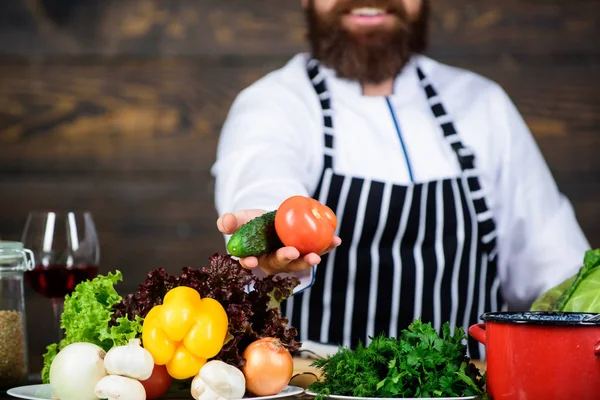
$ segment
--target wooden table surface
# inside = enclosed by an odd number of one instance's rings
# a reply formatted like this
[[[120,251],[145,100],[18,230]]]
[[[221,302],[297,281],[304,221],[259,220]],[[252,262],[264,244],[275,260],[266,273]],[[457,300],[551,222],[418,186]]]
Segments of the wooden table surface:
[[[304,358],[294,358],[294,375],[290,383],[292,385],[305,388],[316,379],[319,372],[309,365],[314,361],[312,359]],[[171,393],[167,396],[164,397],[164,400],[193,400],[186,390],[182,390],[175,393]],[[14,399],[13,397],[9,396],[4,392],[0,392],[0,400],[5,400]],[[485,363],[478,361],[473,361],[483,372],[485,369]],[[39,383],[34,381],[32,384]],[[300,398],[305,396],[296,396]]]

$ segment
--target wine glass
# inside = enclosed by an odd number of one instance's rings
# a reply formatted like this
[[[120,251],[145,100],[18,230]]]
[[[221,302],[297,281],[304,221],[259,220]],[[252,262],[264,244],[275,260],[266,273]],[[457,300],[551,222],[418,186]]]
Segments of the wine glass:
[[[51,300],[54,317],[55,329],[60,341],[63,333],[60,324],[64,303],[65,296],[73,292],[74,288],[81,282],[93,278],[97,275],[100,256],[99,242],[92,214],[86,211],[50,212],[32,212],[28,214],[22,237],[22,241],[25,247],[34,253],[36,263],[34,269],[25,273],[25,279],[29,286],[39,293]]]

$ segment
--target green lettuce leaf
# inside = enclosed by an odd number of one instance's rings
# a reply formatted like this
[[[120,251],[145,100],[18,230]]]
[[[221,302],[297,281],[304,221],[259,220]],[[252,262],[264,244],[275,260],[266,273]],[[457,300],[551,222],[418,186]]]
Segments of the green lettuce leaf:
[[[555,306],[555,311],[566,311],[566,307],[575,293],[578,292],[579,301],[577,303],[578,309],[570,307],[571,310],[577,312],[594,312],[589,309],[593,306],[592,302],[600,289],[600,286],[594,284],[595,280],[588,279],[593,276],[600,266],[600,249],[587,251],[584,258],[584,264],[578,273],[572,285],[561,297],[557,302]],[[587,283],[582,286],[585,281]]]
[[[588,267],[583,277],[574,288],[569,297],[566,301],[562,311],[569,312],[577,312],[600,313],[600,252],[597,253],[590,253],[586,258],[585,264]]]
[[[586,251],[584,262],[577,274],[561,283],[557,286],[547,291],[534,302],[530,311],[576,312],[591,313],[600,312],[600,249]]]
[[[43,368],[41,372],[41,376],[43,383],[49,383],[50,379],[49,380],[50,367],[52,362],[56,356],[58,352],[58,344],[54,343],[47,346],[46,352],[43,356]]]
[[[555,307],[558,301],[573,284],[575,281],[576,275],[567,279],[557,286],[554,287],[547,291],[534,302],[531,308],[531,311],[543,311],[550,312],[555,310]]]
[[[64,308],[61,320],[61,326],[64,330],[64,338],[57,344],[52,344],[47,347],[47,351],[44,355],[44,364],[41,375],[43,383],[49,383],[49,372],[51,363],[58,352],[69,344],[79,342],[86,342],[95,344],[107,351],[112,347],[127,344],[130,339],[141,336],[143,318],[137,316],[133,321],[125,317],[118,318],[114,323],[110,323],[113,313],[113,306],[122,299],[114,287],[123,277],[119,270],[104,276],[100,274],[92,280],[79,283],[73,293],[65,297]]]

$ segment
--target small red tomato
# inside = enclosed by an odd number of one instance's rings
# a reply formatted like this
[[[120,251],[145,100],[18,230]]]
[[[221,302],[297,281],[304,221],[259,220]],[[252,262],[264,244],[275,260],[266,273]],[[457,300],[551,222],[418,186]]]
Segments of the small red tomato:
[[[284,201],[280,206],[276,212],[275,219],[275,228],[278,236],[284,245],[295,247],[302,254],[315,253],[319,254],[328,248],[332,241],[337,227],[337,218],[334,212],[330,208],[316,200],[309,197],[299,196],[292,196]]]
[[[170,387],[172,383],[173,379],[168,373],[165,365],[154,365],[153,371],[151,376],[146,380],[140,382],[143,386],[146,392],[146,399],[149,400],[159,399],[161,397],[167,392]]]

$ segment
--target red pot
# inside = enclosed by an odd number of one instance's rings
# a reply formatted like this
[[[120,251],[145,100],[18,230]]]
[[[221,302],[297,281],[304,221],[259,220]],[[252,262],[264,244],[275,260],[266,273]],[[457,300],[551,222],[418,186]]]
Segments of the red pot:
[[[481,317],[486,323],[474,325],[469,328],[469,335],[486,346],[487,389],[493,400],[546,400],[555,399],[600,400],[600,322],[586,322],[582,320],[594,314],[569,313],[528,312],[516,313],[502,312],[485,314]]]

